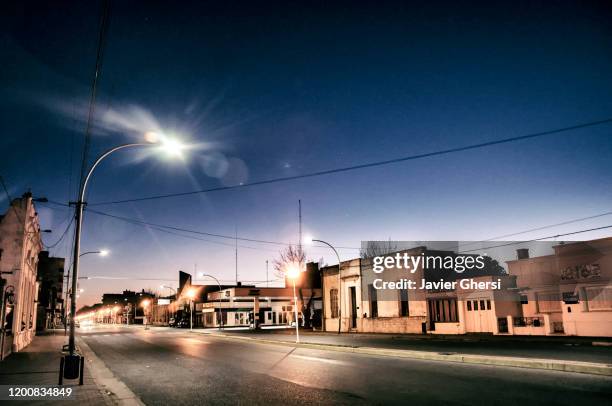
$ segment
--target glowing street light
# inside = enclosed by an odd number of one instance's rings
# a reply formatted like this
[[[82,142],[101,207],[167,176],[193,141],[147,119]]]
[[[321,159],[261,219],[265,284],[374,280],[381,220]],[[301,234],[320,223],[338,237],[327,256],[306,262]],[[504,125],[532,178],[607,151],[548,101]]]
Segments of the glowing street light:
[[[298,313],[297,309],[298,305],[296,291],[296,280],[299,276],[300,272],[300,268],[299,264],[295,263],[291,263],[287,265],[286,272],[287,277],[292,280],[293,284],[294,308],[295,319],[296,339],[296,344],[300,342],[299,336],[298,317]]]
[[[169,154],[175,156],[187,147],[179,142],[155,133],[148,133],[144,135],[147,142],[123,144],[110,149],[98,157],[88,171],[79,187],[78,199],[75,203],[75,234],[73,256],[73,269],[72,290],[71,315],[75,315],[77,306],[76,295],[79,265],[80,249],[80,242],[83,212],[88,183],[96,167],[107,157],[117,151],[128,148],[137,147],[146,147],[159,146],[162,150],[166,150]],[[78,365],[74,362],[75,352],[75,328],[74,317],[71,317],[70,324],[70,333],[68,349],[69,349],[70,365]],[[69,361],[68,357],[65,361]]]
[[[70,288],[69,289],[70,283],[70,271],[73,265],[72,261],[65,276],[66,280],[66,290],[65,288],[66,293],[64,309],[64,318],[65,336],[67,332],[66,330],[68,326],[67,323],[67,319],[68,313],[67,315],[68,308],[67,306],[69,298]],[[104,249],[103,250],[89,251],[84,252],[79,254],[79,258],[86,255],[97,254],[103,257],[107,256],[109,253],[109,251]],[[89,279],[84,277],[78,279]],[[81,297],[77,294],[77,298]]]
[[[190,300],[190,331],[193,331],[193,305],[194,299],[196,295],[196,289],[194,288],[189,288],[186,293],[186,295]]]
[[[149,299],[145,299],[141,302],[142,308],[143,306],[144,320],[144,329],[147,330],[148,328],[148,308],[150,304],[150,300]]]
[[[341,296],[342,298],[342,287],[341,268],[341,264],[340,257],[336,249],[329,243],[325,241],[317,239],[313,239],[313,238],[309,236],[304,239],[304,243],[311,246],[313,242],[321,243],[327,246],[332,249],[335,254],[337,258],[338,264],[338,279],[339,277],[338,286],[338,334],[342,333],[341,332],[342,320],[341,312],[342,306]]]

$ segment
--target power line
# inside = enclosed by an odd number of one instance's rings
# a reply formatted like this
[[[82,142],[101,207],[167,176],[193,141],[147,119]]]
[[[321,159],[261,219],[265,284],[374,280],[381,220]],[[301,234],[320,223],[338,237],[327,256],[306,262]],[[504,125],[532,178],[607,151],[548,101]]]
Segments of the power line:
[[[194,236],[181,234],[173,231],[177,231],[205,235],[233,240],[237,238],[239,240],[252,242],[287,246],[292,244],[283,242],[238,237],[212,233],[146,222],[141,220],[124,217],[98,211],[91,209],[87,210],[92,213],[113,218],[130,223],[152,228],[162,232],[206,242],[234,247],[234,244],[198,238]],[[530,229],[492,238],[486,241],[507,237],[569,224],[577,222],[601,217],[612,214],[612,211],[594,215]],[[612,226],[606,226],[602,227],[544,237],[536,239],[507,243],[497,246],[487,247],[492,248],[503,246],[511,245],[570,235],[603,229],[612,227]],[[263,250],[259,248],[242,245],[239,247],[256,250]],[[335,247],[335,248],[357,250],[362,248],[348,247]],[[486,248],[480,248],[478,249],[461,251],[461,253],[488,249]],[[49,203],[65,206],[67,205],[57,202],[49,201]],[[319,246],[314,246],[317,248],[324,248]]]
[[[408,161],[476,149],[518,141],[564,132],[605,124],[612,122],[612,118],[608,118],[603,120],[589,122],[547,131],[532,133],[525,135],[513,137],[442,150],[380,161],[327,170],[298,175],[270,179],[259,181],[192,191],[148,196],[145,197],[102,202],[91,204],[89,206],[119,204],[185,196],[219,191],[223,191],[282,182],[339,173],[381,166]]]
[[[101,71],[107,35],[108,27],[110,0],[104,0],[101,6],[102,7],[100,19],[98,37],[95,66],[93,79],[91,85],[91,90],[87,122],[85,132],[85,138],[83,146],[83,150],[79,186],[82,185],[85,177],[88,161],[88,156],[91,139],[91,134],[95,114],[95,110],[98,82],[100,78]]]
[[[44,244],[44,241],[43,243],[46,249],[50,249],[55,247],[60,243],[62,242],[66,235],[68,231],[71,227],[74,221],[74,216],[71,221],[68,224],[66,228],[58,240],[54,243],[50,245]]]
[[[587,232],[600,230],[605,229],[612,228],[612,225],[608,225],[606,226],[598,227],[560,234],[549,236],[537,238],[529,240],[514,242],[506,243],[477,249],[467,250],[456,252],[459,253],[465,253],[477,251],[484,251],[489,249],[507,246],[520,244],[529,242],[533,242],[561,237],[563,236],[574,235]]]
[[[173,226],[159,224],[148,222],[138,219],[116,215],[99,211],[94,209],[87,209],[87,211],[95,214],[127,222],[133,224],[145,226],[161,231],[187,238],[191,238],[211,243],[235,247],[235,244],[209,240],[186,235],[172,232],[170,231],[176,231],[208,236],[230,240],[237,240],[256,243],[269,244],[280,246],[291,246],[291,243],[267,240],[232,236],[196,230],[189,229]],[[359,250],[362,248],[340,246],[335,248],[340,249],[355,250]],[[59,202],[51,201],[47,202],[64,207],[68,205]],[[242,248],[252,249],[256,250],[260,248],[241,245],[238,246]],[[325,248],[320,246],[312,246],[315,248]]]

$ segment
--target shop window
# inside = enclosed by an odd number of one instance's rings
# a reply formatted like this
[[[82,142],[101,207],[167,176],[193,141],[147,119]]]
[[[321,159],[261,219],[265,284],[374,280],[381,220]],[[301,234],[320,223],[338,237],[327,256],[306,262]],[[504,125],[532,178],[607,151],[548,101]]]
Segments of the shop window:
[[[487,300],[486,302],[487,308],[487,310],[491,310],[491,300]]]
[[[472,311],[472,302],[468,300],[466,303],[467,303],[467,311]]]
[[[529,300],[528,302],[528,296],[526,295],[520,295],[520,303],[523,304],[528,304]]]
[[[473,309],[476,311],[478,311],[479,307],[478,306],[478,302],[479,301],[475,300],[473,302]]]
[[[434,322],[458,322],[457,313],[457,304],[456,299],[429,299],[429,305],[430,319]]]

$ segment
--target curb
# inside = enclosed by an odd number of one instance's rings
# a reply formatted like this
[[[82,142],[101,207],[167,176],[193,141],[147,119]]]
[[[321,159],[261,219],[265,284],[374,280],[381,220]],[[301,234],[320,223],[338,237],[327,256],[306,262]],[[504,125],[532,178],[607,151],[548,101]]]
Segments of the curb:
[[[89,362],[90,372],[92,377],[97,385],[105,391],[105,395],[114,405],[135,406],[144,406],[144,404],[137,395],[132,392],[122,381],[117,378],[101,359],[100,360],[82,338],[77,338],[79,347],[82,351],[86,361]]]
[[[337,345],[310,343],[302,343],[296,344],[295,342],[229,335],[214,333],[193,331],[197,334],[208,335],[230,340],[258,342],[258,343],[302,348],[369,355],[396,357],[402,358],[451,362],[470,364],[525,368],[598,375],[612,376],[612,365],[608,364],[574,361],[513,357],[448,353],[367,347],[356,347]]]

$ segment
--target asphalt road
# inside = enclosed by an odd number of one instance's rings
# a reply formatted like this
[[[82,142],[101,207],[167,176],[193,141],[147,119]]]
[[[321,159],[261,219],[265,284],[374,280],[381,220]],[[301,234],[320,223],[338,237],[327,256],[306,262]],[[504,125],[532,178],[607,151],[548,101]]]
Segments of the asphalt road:
[[[328,334],[305,332],[301,334],[301,342],[351,346],[356,347],[372,347],[437,352],[446,352],[466,354],[478,354],[496,356],[505,356],[567,360],[600,363],[612,364],[612,347],[606,346],[592,346],[590,342],[598,339],[582,340],[570,337],[560,340],[556,337],[545,337],[545,339],[508,337],[499,336],[481,337],[460,336],[451,338],[426,336],[422,338],[408,335]],[[228,335],[246,336],[271,340],[292,341],[296,339],[292,329],[280,330],[272,330],[256,332],[226,329],[222,333]],[[217,330],[208,330],[213,334]]]
[[[107,367],[148,405],[237,404],[396,404],[503,405],[529,404],[608,405],[612,396],[612,378],[600,376],[515,368],[495,367],[383,357],[295,348],[266,344],[235,341],[208,335],[193,334],[185,330],[142,330],[121,328],[80,330],[79,334]]]

